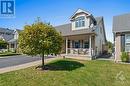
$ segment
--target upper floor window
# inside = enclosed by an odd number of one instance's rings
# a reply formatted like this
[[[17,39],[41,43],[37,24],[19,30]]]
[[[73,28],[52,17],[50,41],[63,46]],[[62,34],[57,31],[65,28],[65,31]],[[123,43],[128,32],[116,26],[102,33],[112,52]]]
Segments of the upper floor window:
[[[84,27],[85,25],[85,17],[83,16],[81,16],[75,19],[75,25],[76,29],[78,27]]]

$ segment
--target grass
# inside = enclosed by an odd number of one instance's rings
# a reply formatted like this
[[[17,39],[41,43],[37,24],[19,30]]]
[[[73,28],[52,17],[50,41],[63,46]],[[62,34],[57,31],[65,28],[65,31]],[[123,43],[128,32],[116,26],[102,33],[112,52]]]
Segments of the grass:
[[[21,55],[19,53],[7,52],[3,52],[5,53],[0,53],[0,57],[10,56],[19,55]]]
[[[36,69],[36,67],[32,67],[16,71],[2,74],[0,74],[0,86],[130,86],[130,65],[124,64],[118,64],[108,61],[95,61],[97,60],[89,61],[82,61],[69,59],[66,59],[62,60],[56,60],[50,63],[46,64],[46,70],[43,71],[39,69]]]

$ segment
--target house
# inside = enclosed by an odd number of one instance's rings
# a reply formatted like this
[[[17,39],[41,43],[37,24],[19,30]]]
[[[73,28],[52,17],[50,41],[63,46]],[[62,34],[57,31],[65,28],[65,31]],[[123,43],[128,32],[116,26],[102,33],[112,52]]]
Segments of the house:
[[[0,39],[4,40],[9,43],[9,48],[12,52],[13,51],[17,49],[17,43],[19,32],[22,30],[15,29],[17,30],[13,30],[6,28],[0,28]]]
[[[106,37],[105,30],[104,21],[103,17],[95,17],[90,13],[81,9],[78,9],[70,18],[70,22],[69,24],[65,24],[58,26],[55,27],[57,31],[59,31],[62,35],[64,39],[63,48],[62,46],[63,50],[62,48],[62,53],[65,53],[67,55],[76,55],[90,57],[90,59],[92,59],[91,57],[99,56],[100,55],[105,51],[106,51]]]
[[[6,28],[0,28],[0,39],[6,41],[7,42],[11,39],[13,38],[13,30]],[[3,47],[0,47],[0,52],[6,51],[8,49],[3,49]]]
[[[113,31],[114,37],[115,51],[115,61],[121,61],[121,52],[128,52],[130,55],[130,14],[125,14],[121,15],[115,16],[113,18]]]

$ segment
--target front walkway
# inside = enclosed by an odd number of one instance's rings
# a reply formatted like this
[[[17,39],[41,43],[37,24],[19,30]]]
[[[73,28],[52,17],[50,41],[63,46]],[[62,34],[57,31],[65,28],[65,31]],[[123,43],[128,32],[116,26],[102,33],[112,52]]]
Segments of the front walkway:
[[[19,65],[13,66],[2,68],[0,70],[0,74],[8,72],[17,70],[27,68],[33,66],[40,65],[42,61],[40,60],[32,62],[31,62]],[[51,58],[45,59],[45,63],[49,62],[53,60],[59,59],[61,58],[56,57],[55,58]]]
[[[59,56],[57,57],[70,58],[80,60],[92,60],[92,57],[85,55],[81,55],[71,54],[65,55],[67,54],[62,54]]]
[[[97,60],[109,60],[114,61],[114,56],[110,54],[107,54],[97,57],[96,61]]]

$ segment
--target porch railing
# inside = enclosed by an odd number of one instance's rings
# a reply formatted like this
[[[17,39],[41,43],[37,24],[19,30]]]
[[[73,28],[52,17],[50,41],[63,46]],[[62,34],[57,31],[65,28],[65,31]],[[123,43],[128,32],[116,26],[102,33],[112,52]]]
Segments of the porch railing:
[[[89,49],[87,48],[68,48],[68,53],[71,54],[75,54],[88,55],[89,53]]]

